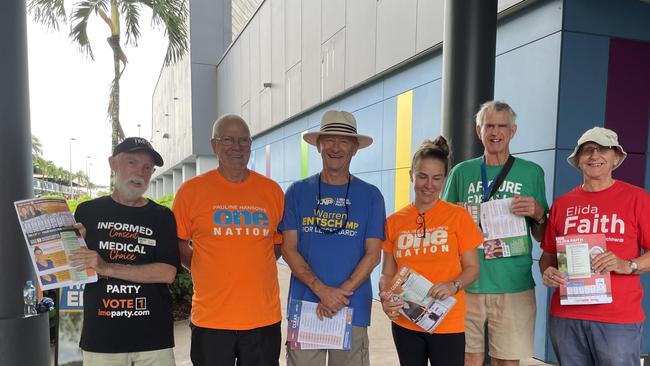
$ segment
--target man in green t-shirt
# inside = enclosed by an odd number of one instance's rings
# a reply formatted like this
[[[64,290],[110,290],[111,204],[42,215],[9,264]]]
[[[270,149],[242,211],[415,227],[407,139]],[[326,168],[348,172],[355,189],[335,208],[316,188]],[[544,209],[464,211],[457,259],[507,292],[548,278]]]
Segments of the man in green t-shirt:
[[[520,359],[532,357],[534,326],[536,308],[533,277],[531,269],[532,263],[530,233],[538,242],[543,236],[548,206],[545,196],[544,173],[539,165],[517,157],[509,163],[509,142],[515,135],[517,127],[515,123],[516,114],[507,103],[491,101],[482,105],[476,116],[476,132],[484,147],[483,156],[459,163],[450,172],[442,196],[444,200],[455,203],[479,204],[486,201],[513,197],[511,212],[516,215],[525,217],[527,235],[519,240],[518,247],[523,250],[512,256],[486,259],[483,246],[479,246],[480,277],[466,289],[466,345],[465,366],[483,365],[485,325],[487,325],[489,344],[489,355],[493,365],[518,365]]]

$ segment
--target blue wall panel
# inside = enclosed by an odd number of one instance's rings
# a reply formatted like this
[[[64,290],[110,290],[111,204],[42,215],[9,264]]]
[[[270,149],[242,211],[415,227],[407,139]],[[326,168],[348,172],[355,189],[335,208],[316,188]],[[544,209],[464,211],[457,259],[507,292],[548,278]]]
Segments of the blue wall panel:
[[[441,53],[437,52],[435,56],[418,62],[417,64],[408,67],[398,73],[392,74],[383,81],[383,95],[384,99],[395,96],[402,93],[437,79],[441,78],[442,68],[442,60]]]
[[[385,201],[387,215],[389,215],[395,211],[394,203],[394,199],[395,183],[394,185],[395,177],[395,170],[393,169],[391,170],[383,170],[381,173],[381,183],[382,181],[381,190],[382,194],[384,197],[384,203]]]
[[[517,121],[518,129],[515,138],[510,145],[512,153],[548,149],[555,147],[559,74],[559,69],[561,37],[558,33],[499,56],[496,61],[495,99],[499,99],[509,103],[518,115]]]
[[[295,181],[300,179],[301,169],[301,135],[298,133],[290,136],[286,136],[283,141],[284,149],[284,168],[283,181]],[[272,160],[276,160],[276,155],[274,155],[272,150]]]
[[[285,133],[284,132],[284,127],[280,127],[272,130],[266,134],[265,134],[267,138],[266,143],[266,144],[273,143],[279,141],[281,141],[284,137]]]
[[[377,81],[348,96],[341,100],[339,104],[341,109],[350,112],[355,112],[372,104],[379,103],[383,100],[383,82]]]
[[[301,133],[306,130],[310,127],[309,121],[312,119],[308,118],[311,116],[304,116],[288,124],[287,124],[282,127],[283,131],[283,136],[286,138],[293,135]],[[320,115],[317,120],[320,121]]]
[[[424,139],[432,139],[441,134],[441,94],[442,82],[439,78],[438,80],[423,85],[413,90],[412,134],[412,152],[416,150]]]
[[[566,32],[563,36],[560,91],[557,144],[558,148],[572,149],[583,132],[594,126],[603,126],[605,117],[609,53],[609,38],[605,37]]]
[[[533,5],[526,8],[515,16],[506,17],[498,23],[497,35],[496,54],[499,55],[534,41],[561,30],[562,20],[562,0],[554,0],[550,1],[540,1]]]
[[[315,145],[308,145],[308,176],[313,175],[321,171],[322,167],[322,158]],[[319,131],[319,126],[314,126],[307,131],[314,132]]]
[[[357,121],[358,131],[361,134],[367,135],[373,138],[373,144],[365,148],[358,151],[352,161],[350,169],[353,173],[364,172],[369,172],[380,171],[382,167],[382,152],[383,140],[382,128],[383,112],[382,105],[375,103],[354,113],[355,117]]]
[[[251,151],[251,157],[249,161],[249,168],[252,164],[252,169],[258,173],[265,175],[266,172],[265,167],[265,148],[263,145],[262,147]]]
[[[544,285],[540,274],[538,257],[534,257],[532,268],[533,278],[536,285],[535,290],[537,311],[536,312],[534,342],[534,355],[544,355],[546,348],[546,335],[548,331],[547,322],[549,309],[548,296],[549,290]]]
[[[395,145],[396,127],[397,99],[395,96],[390,98],[382,102],[383,115],[382,134],[385,138],[383,142],[381,155],[382,165],[382,169],[394,169],[396,164],[395,155],[396,143]]]
[[[284,154],[284,140],[279,140],[270,144],[271,153],[270,164],[270,178],[278,182],[283,182],[287,179],[284,178],[284,172],[285,156],[289,156]]]
[[[381,190],[382,186],[382,177],[381,172],[372,172],[368,173],[361,173],[355,174],[355,176],[362,180],[375,186]]]
[[[564,29],[568,31],[606,35],[613,37],[641,40],[650,40],[650,28],[649,24],[650,14],[650,4],[639,0],[570,0],[565,2]]]
[[[554,199],[566,193],[580,184],[582,184],[582,174],[577,169],[567,163],[566,159],[572,152],[572,150],[564,149],[558,149],[556,155],[555,176],[559,178],[555,180]]]
[[[269,133],[264,133],[266,134],[254,136],[253,139],[251,146],[251,150],[255,150],[261,147],[265,146],[268,140]]]
[[[358,178],[363,180],[377,187],[383,192],[382,187],[382,172],[373,172],[371,173],[363,173],[355,174]],[[378,300],[378,286],[379,276],[381,272],[381,263],[372,271],[371,276],[373,297]],[[383,200],[386,200],[385,196]]]

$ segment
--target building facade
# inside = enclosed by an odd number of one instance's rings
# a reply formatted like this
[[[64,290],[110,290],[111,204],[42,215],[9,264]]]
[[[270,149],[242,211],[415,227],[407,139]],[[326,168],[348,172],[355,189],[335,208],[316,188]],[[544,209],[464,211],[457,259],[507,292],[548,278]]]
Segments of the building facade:
[[[198,44],[192,39],[192,61],[163,71],[154,97],[153,130],[163,132],[153,140],[168,164],[157,172],[150,193],[151,197],[174,192],[180,182],[216,166],[209,143],[211,125],[217,116],[227,113],[240,113],[249,123],[254,137],[250,168],[276,180],[285,190],[292,182],[320,171],[320,156],[300,138],[305,132],[317,130],[322,113],[330,108],[351,111],[356,117],[360,133],[372,136],[376,143],[358,152],[351,166],[352,173],[380,188],[384,195],[388,214],[412,200],[408,174],[411,155],[423,139],[440,135],[441,123],[443,0],[323,0],[295,1],[269,0],[263,1],[244,29],[228,47],[202,52],[196,49],[203,44],[214,45],[216,36],[204,30]],[[638,0],[542,0],[534,1],[499,1],[494,98],[508,102],[518,114],[518,131],[510,146],[513,154],[536,162],[544,168],[548,203],[581,182],[581,175],[565,161],[580,134],[592,126],[604,126],[617,131],[621,142],[630,156],[616,172],[616,177],[648,189],[650,185],[649,135],[650,131],[650,3]],[[535,262],[533,266],[537,286],[536,357],[547,360],[554,359],[547,335],[548,295]],[[191,27],[212,28],[218,23],[192,11]],[[650,352],[650,329],[645,327],[644,353]],[[645,288],[650,287],[650,278],[642,277]],[[542,254],[535,244],[533,259]],[[378,268],[372,276],[376,284]],[[201,2],[192,0],[190,8]]]

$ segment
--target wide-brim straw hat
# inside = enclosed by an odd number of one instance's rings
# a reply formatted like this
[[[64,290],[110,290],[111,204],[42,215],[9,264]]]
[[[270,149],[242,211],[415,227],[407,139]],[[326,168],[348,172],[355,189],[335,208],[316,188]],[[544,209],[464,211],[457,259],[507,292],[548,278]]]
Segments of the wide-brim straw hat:
[[[571,155],[567,158],[567,162],[574,167],[579,170],[578,163],[578,159],[577,155],[580,147],[585,143],[589,142],[593,142],[599,145],[604,146],[614,147],[618,149],[622,157],[617,164],[613,166],[613,170],[620,166],[627,156],[627,154],[619,143],[617,133],[609,129],[601,127],[594,127],[583,133],[583,135],[578,140],[576,146]]]
[[[330,110],[324,114],[321,120],[320,131],[316,132],[310,132],[303,135],[303,139],[308,143],[315,146],[317,145],[318,136],[325,135],[349,136],[354,137],[358,140],[359,148],[360,149],[370,146],[374,140],[370,136],[359,134],[357,132],[356,118],[351,113],[343,111]]]

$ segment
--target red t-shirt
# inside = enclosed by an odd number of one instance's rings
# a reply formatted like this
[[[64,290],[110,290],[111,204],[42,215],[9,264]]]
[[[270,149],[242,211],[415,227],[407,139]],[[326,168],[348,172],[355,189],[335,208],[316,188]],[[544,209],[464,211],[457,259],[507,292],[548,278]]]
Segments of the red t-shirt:
[[[607,250],[626,261],[640,256],[640,248],[650,249],[650,196],[642,188],[617,180],[611,187],[599,192],[587,192],[580,186],[560,197],[553,203],[544,237],[541,246],[544,251],[551,254],[556,254],[556,237],[566,235],[603,233],[606,237]],[[611,277],[613,302],[609,304],[575,305],[559,305],[559,291],[554,292],[551,302],[550,314],[557,317],[615,323],[634,323],[643,321],[645,318],[641,303],[643,292],[638,275],[622,275],[612,272]]]

